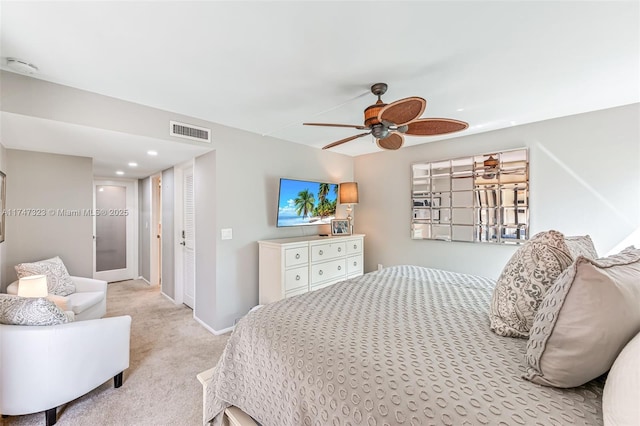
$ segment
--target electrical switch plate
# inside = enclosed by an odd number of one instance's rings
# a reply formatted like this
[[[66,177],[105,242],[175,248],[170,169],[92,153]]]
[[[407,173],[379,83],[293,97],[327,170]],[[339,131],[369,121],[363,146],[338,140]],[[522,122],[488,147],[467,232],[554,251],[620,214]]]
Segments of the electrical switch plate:
[[[232,238],[232,229],[230,228],[224,228],[226,229],[221,229],[221,239],[224,240],[231,240]]]

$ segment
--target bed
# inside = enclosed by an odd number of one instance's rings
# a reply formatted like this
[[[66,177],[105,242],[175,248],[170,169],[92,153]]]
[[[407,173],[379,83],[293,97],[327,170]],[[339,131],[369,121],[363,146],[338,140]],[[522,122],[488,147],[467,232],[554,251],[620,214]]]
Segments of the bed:
[[[497,425],[501,424],[552,425],[601,425],[604,378],[600,377],[579,387],[564,389],[541,386],[523,379],[527,339],[498,336],[490,331],[488,310],[495,281],[481,277],[413,266],[396,266],[363,275],[320,290],[270,304],[250,313],[239,322],[210,378],[204,398],[204,419],[221,425],[227,407],[236,407],[264,426],[333,425]]]

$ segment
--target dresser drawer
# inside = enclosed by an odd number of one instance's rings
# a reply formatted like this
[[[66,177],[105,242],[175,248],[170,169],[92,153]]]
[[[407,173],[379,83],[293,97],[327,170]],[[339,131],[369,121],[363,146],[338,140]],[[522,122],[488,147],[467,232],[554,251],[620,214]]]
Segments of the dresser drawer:
[[[345,242],[334,242],[336,243],[331,243],[316,245],[311,246],[311,261],[316,262],[330,259],[342,256],[344,256],[346,252],[346,247]]]
[[[363,275],[363,256],[361,255],[351,256],[346,260],[347,264],[347,276]]]
[[[343,278],[346,276],[346,259],[342,258],[327,262],[311,265],[311,286],[324,281],[333,280]]]
[[[360,239],[356,240],[348,241],[346,243],[347,255],[357,254],[363,252],[362,242],[364,242]]]
[[[285,249],[285,267],[287,268],[298,265],[304,265],[308,263],[308,246],[303,246],[301,247],[297,247]]]
[[[301,267],[288,270],[285,271],[285,292],[289,292],[289,291],[304,287],[304,288],[308,288],[308,266],[303,266],[305,267]]]
[[[301,294],[305,294],[305,293],[309,292],[309,289],[305,287],[302,287],[295,290],[290,291],[286,292],[284,297],[287,298]]]

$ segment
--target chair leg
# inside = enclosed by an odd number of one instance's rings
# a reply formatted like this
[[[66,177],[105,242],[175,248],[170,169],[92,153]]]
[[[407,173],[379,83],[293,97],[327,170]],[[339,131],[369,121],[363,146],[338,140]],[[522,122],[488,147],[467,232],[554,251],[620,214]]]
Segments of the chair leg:
[[[46,426],[52,426],[56,424],[57,418],[56,412],[56,408],[55,407],[53,408],[45,411],[45,414]]]
[[[123,380],[123,372],[121,372],[115,376],[114,377],[114,388],[118,388],[122,386]]]

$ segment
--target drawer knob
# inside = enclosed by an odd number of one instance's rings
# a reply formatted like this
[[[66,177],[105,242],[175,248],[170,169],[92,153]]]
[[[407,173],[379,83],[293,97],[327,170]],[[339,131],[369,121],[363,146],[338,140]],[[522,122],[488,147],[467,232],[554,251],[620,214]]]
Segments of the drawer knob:
[[[341,247],[338,247],[337,251],[340,252],[341,252]]]
[[[353,247],[355,249],[357,249],[357,244],[354,244]]]
[[[299,281],[301,279],[300,275],[296,275],[296,279],[295,277],[296,281]]]
[[[357,266],[357,262],[355,260],[353,263],[353,266]]]
[[[323,275],[323,270],[319,270],[318,274],[321,275]]]
[[[300,259],[300,254],[298,253],[296,253],[295,257],[296,259]]]
[[[340,271],[341,270],[341,266],[339,264],[337,269]]]
[[[323,250],[320,250],[319,253],[319,255],[323,255]]]

